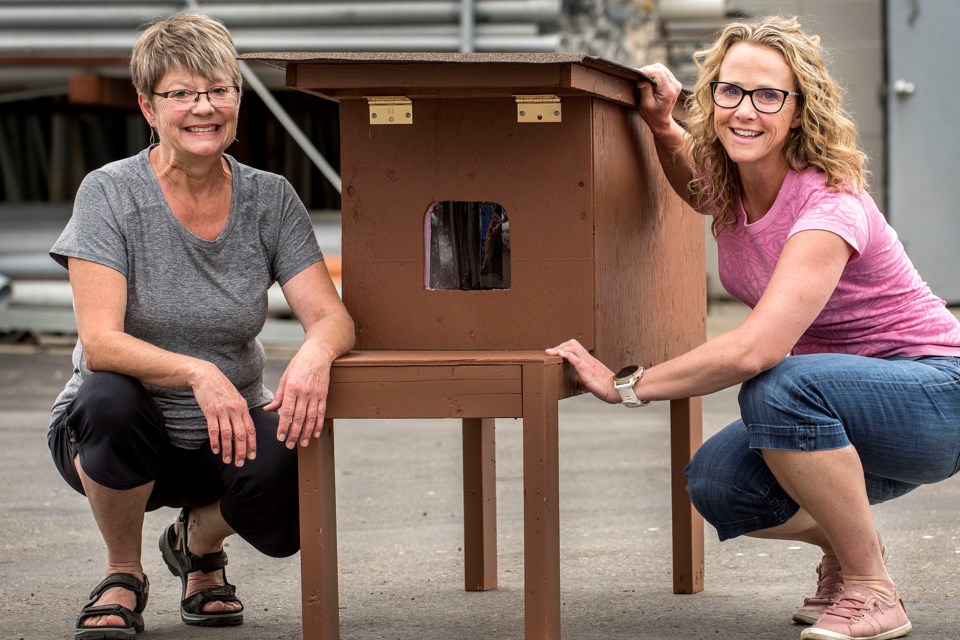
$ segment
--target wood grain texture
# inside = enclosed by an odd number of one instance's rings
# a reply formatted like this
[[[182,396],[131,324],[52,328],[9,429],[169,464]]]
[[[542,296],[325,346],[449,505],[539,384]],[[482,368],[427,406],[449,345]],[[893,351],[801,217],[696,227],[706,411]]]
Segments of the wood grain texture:
[[[370,127],[365,100],[341,102],[342,138],[364,142],[343,148],[343,299],[357,325],[359,349],[480,349],[513,350],[543,349],[575,335],[593,346],[593,233],[589,179],[591,138],[588,98],[566,100],[563,122],[538,125],[516,123],[516,104],[510,99],[414,101],[414,124],[402,127]],[[510,225],[512,282],[509,291],[434,291],[423,289],[424,218],[431,203],[442,200],[489,201],[503,206]]]
[[[298,447],[299,498],[300,504],[301,576],[303,640],[339,640],[338,571],[336,524],[336,506],[334,440],[334,422],[326,419],[320,437],[312,441],[308,447]]]
[[[128,80],[106,77],[90,73],[78,73],[70,76],[68,84],[68,103],[106,107],[128,111],[138,111],[136,92]]]
[[[495,584],[495,505],[491,511],[495,459],[492,417],[523,417],[525,634],[526,640],[554,640],[560,637],[558,401],[578,392],[571,369],[542,349],[575,337],[612,369],[631,362],[651,367],[703,343],[706,332],[704,222],[673,193],[662,172],[650,133],[635,112],[637,71],[587,56],[502,54],[314,54],[293,52],[245,56],[286,68],[288,85],[340,102],[343,242],[342,267],[343,299],[357,326],[357,351],[338,360],[332,368],[328,418],[453,417],[463,419],[466,587],[482,589]],[[424,288],[424,218],[434,201],[487,201],[500,205],[509,221],[512,288],[498,291],[431,291]],[[675,591],[695,592],[703,586],[703,526],[686,497],[681,470],[702,439],[700,400],[671,402],[671,483],[673,494]],[[391,94],[413,97],[413,124],[404,127],[370,126],[366,96]],[[562,123],[519,124],[513,94],[553,93],[562,97]],[[310,595],[331,587],[312,583]],[[304,591],[305,633],[308,591]],[[312,629],[320,618],[311,612]]]
[[[497,568],[497,520],[495,420],[491,418],[474,418],[462,420],[462,456],[463,478],[465,590],[470,591],[483,591],[496,588],[498,583]]]
[[[636,113],[602,100],[593,100],[593,116],[595,133],[593,150],[596,259],[596,357],[615,370],[630,362],[648,367],[684,353],[702,343],[706,334],[706,286],[703,218],[683,203],[669,186],[659,164],[650,132]]]
[[[702,442],[702,400],[700,397],[670,401],[671,470],[671,498],[673,537],[673,589],[675,593],[696,593],[704,590],[704,524],[702,516],[694,509],[686,489],[686,479],[683,475],[683,471]]]
[[[523,416],[524,540],[525,639],[530,640],[559,640],[561,633],[560,606],[560,531],[559,508],[558,395],[560,375],[560,365],[540,366],[529,364],[523,368],[524,397]]]

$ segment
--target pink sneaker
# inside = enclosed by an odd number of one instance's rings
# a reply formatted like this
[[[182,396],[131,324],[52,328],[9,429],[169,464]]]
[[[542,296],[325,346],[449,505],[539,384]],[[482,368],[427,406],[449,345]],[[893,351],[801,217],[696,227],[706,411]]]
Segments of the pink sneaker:
[[[862,585],[847,584],[832,606],[824,612],[815,624],[801,632],[800,640],[889,640],[906,636],[912,629],[902,601],[898,596],[893,604],[886,603],[873,591]]]
[[[803,605],[794,611],[792,617],[793,621],[803,624],[814,624],[827,609],[834,604],[837,597],[843,589],[843,580],[841,566],[836,556],[824,555],[817,567],[818,580],[816,593],[813,597],[804,599]]]
[[[816,594],[811,598],[805,598],[803,606],[796,609],[792,615],[792,620],[797,623],[804,624],[814,624],[819,618],[836,600],[844,586],[842,570],[838,560],[835,556],[824,555],[817,567],[818,578]],[[879,532],[877,534],[881,549],[882,559],[885,564],[888,558],[888,551],[883,542]]]

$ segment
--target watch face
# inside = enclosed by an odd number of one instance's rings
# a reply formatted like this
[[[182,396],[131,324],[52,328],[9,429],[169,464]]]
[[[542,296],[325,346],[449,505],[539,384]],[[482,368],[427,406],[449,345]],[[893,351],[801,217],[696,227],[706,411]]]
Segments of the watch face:
[[[630,376],[637,372],[641,367],[638,365],[628,365],[615,374],[615,378],[625,378]]]

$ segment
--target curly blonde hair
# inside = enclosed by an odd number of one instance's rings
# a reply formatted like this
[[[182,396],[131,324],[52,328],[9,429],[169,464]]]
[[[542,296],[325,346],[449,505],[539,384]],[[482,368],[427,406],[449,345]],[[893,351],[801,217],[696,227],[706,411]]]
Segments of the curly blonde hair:
[[[804,32],[797,17],[766,17],[753,22],[733,22],[725,26],[712,45],[693,54],[700,71],[694,91],[687,100],[688,157],[693,163],[694,180],[690,183],[691,191],[701,210],[713,209],[715,213],[712,228],[715,237],[722,229],[733,227],[737,218],[736,205],[739,196],[740,178],[736,164],[727,155],[714,129],[714,106],[710,82],[719,79],[720,66],[727,52],[734,44],[745,42],[769,47],[781,53],[795,76],[799,93],[800,126],[790,130],[783,148],[784,158],[790,168],[796,171],[815,166],[824,172],[829,186],[838,190],[860,191],[867,187],[866,156],[857,148],[857,127],[842,106],[842,90],[826,69],[819,37]]]

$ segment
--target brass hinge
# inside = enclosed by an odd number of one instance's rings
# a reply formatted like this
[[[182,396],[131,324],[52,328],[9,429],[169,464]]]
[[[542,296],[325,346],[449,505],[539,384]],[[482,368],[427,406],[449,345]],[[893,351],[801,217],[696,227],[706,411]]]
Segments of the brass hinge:
[[[517,121],[521,123],[552,122],[561,122],[561,102],[559,97],[555,95],[515,95],[518,111]]]
[[[403,96],[379,96],[377,97],[367,97],[369,109],[369,121],[371,125],[412,124],[413,118],[412,100]]]

